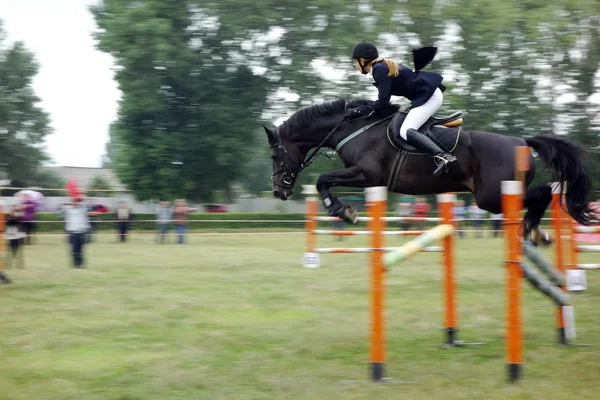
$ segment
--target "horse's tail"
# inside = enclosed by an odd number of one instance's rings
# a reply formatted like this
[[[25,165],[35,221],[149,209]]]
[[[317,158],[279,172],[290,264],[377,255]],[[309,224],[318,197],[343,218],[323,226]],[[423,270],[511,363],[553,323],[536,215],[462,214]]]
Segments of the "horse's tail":
[[[527,144],[535,150],[539,156],[551,169],[553,173],[553,180],[557,182],[563,182],[567,185],[560,190],[566,190],[565,200],[568,213],[578,222],[585,225],[589,224],[595,221],[594,213],[591,209],[589,203],[589,198],[591,191],[591,180],[584,164],[585,154],[583,149],[568,141],[555,136],[545,135],[540,135],[526,139]]]

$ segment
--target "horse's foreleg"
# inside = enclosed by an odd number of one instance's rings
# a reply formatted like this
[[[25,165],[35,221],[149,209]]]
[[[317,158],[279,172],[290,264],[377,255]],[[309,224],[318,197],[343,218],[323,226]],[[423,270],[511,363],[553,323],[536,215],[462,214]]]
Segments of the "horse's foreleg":
[[[318,179],[316,185],[318,191],[324,204],[328,211],[329,215],[334,216],[338,216],[346,221],[354,224],[358,222],[358,216],[354,207],[345,205],[336,197],[331,194],[329,189],[334,186],[357,187],[366,187],[370,184],[363,171],[357,167],[352,167],[345,170],[322,174]]]
[[[542,244],[547,245],[552,243],[550,237],[547,233],[542,231],[539,227],[542,218],[545,212],[552,200],[552,191],[550,185],[542,185],[527,189],[524,201],[524,205],[527,211],[524,217],[524,237],[527,238],[531,235],[531,239],[534,244]]]

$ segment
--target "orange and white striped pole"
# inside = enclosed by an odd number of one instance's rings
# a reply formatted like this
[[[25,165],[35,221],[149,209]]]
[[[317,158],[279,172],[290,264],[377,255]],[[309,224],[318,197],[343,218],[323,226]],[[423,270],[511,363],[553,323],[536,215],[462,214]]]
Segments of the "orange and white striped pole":
[[[569,238],[570,246],[569,259],[570,269],[574,269],[578,268],[578,253],[576,235],[576,230],[577,222],[573,219],[569,218]]]
[[[522,289],[521,285],[522,273],[520,266],[520,261],[522,253],[521,221],[521,211],[523,207],[523,182],[518,181],[502,181],[501,185],[502,195],[502,209],[504,216],[507,248],[506,249],[507,258],[505,262],[507,271],[506,290],[507,303],[506,308],[506,361],[508,369],[508,377],[510,382],[515,382],[520,379],[523,360],[523,334],[521,309],[522,305]]]
[[[506,332],[506,359],[508,370],[508,377],[510,382],[515,382],[520,379],[524,353],[522,315],[522,286],[521,282],[523,275],[520,264],[523,251],[522,247],[521,212],[524,206],[523,198],[526,188],[526,175],[529,169],[530,150],[528,146],[517,146],[515,150],[515,181],[501,181],[502,209],[504,216],[507,248],[506,252],[507,256],[506,263],[507,272],[506,293],[507,297],[506,314],[507,321]]]
[[[457,325],[456,298],[456,288],[454,266],[454,249],[453,245],[454,235],[447,235],[443,240],[443,247],[442,262],[444,266],[444,274],[443,287],[445,307],[444,324],[446,332],[446,344],[451,346],[456,344]],[[454,226],[453,215],[453,209],[456,199],[455,194],[445,193],[437,196],[437,201],[442,223]]]
[[[0,273],[4,269],[6,254],[5,255],[4,245],[5,219],[5,215],[3,205],[0,200]]]
[[[555,268],[566,276],[566,270],[564,262],[563,233],[563,213],[561,207],[561,201],[562,191],[560,182],[556,182],[552,184],[552,192],[551,213],[552,223],[556,237],[555,244],[556,257],[555,258]],[[559,344],[566,345],[567,341],[565,334],[565,319],[562,306],[558,306],[556,314],[557,322],[557,331]],[[565,286],[559,286],[560,289],[564,291],[566,290]]]
[[[385,222],[383,219],[387,212],[387,186],[366,188],[366,201],[370,216],[369,229],[372,233],[371,240],[371,309],[370,352],[371,376],[374,381],[379,381],[383,380],[386,355],[385,342],[385,333],[384,312],[385,290],[384,278],[385,268],[383,261],[384,247],[383,231],[385,230]]]
[[[305,228],[307,236],[306,243],[306,251],[304,254],[303,267],[308,268],[319,268],[320,264],[320,259],[319,254],[315,251],[317,238],[315,233],[314,233],[317,228],[317,222],[316,218],[318,213],[318,202],[316,185],[303,185],[303,193],[307,196],[305,200],[306,206],[306,217]]]

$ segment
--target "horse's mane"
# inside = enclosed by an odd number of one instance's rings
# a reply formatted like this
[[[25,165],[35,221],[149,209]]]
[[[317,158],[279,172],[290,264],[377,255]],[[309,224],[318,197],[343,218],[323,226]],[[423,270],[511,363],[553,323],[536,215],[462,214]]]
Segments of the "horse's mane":
[[[278,132],[283,135],[295,129],[302,128],[310,123],[320,119],[324,119],[333,115],[341,113],[345,113],[347,109],[363,106],[371,106],[374,101],[365,99],[359,99],[351,100],[347,102],[343,99],[338,99],[318,104],[312,105],[301,109],[292,114],[287,120],[282,123],[278,129]]]

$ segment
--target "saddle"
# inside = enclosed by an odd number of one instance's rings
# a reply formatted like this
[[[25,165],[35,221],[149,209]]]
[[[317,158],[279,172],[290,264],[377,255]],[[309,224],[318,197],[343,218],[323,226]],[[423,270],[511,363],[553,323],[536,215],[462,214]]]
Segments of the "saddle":
[[[459,138],[461,127],[463,121],[462,117],[462,112],[459,111],[442,118],[430,117],[428,120],[418,131],[424,134],[430,138],[444,150],[450,154],[455,148]],[[392,132],[393,126],[400,126],[408,113],[399,111],[388,125],[387,130],[388,139],[392,146],[399,150],[404,150],[410,153],[418,153],[417,149],[409,144],[398,135]]]

